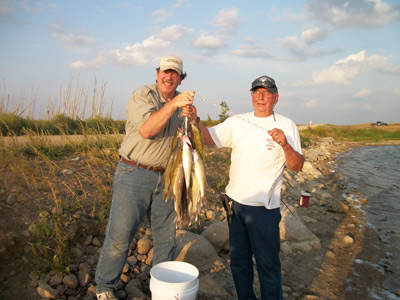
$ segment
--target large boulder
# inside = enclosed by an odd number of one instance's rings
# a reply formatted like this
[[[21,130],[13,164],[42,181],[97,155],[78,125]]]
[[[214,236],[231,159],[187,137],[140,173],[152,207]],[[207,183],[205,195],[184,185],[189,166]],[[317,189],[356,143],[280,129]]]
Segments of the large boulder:
[[[201,234],[203,236],[214,246],[217,252],[220,252],[221,250],[228,251],[229,249],[229,227],[227,223],[228,222],[216,222],[207,227]]]
[[[176,242],[177,246],[176,251],[176,256],[175,260],[190,263],[197,267],[201,271],[207,270],[216,266],[222,266],[223,264],[216,251],[213,245],[203,236],[195,234],[185,230],[177,230],[176,235]]]
[[[281,212],[282,218],[280,225],[280,237],[282,242],[289,242],[293,250],[303,250],[303,251],[315,249],[320,249],[321,245],[320,241],[304,224],[293,206],[286,206],[281,208]]]

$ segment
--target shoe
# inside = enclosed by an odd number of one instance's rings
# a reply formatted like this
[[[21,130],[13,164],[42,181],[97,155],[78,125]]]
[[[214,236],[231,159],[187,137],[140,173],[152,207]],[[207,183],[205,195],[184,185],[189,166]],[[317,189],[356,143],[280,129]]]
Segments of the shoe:
[[[100,293],[98,293],[96,294],[97,298],[97,300],[118,300],[114,295],[112,292],[108,291]]]

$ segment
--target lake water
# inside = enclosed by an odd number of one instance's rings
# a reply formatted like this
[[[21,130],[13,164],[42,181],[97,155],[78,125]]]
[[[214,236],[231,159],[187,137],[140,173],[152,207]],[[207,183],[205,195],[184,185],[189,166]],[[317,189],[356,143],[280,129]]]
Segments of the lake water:
[[[400,290],[400,146],[374,146],[370,147],[361,147],[352,149],[337,156],[338,162],[336,169],[337,173],[342,175],[346,186],[359,192],[368,202],[364,207],[366,216],[370,226],[374,229],[384,242],[390,268],[385,277],[384,287],[389,291]],[[393,294],[388,293],[388,299],[400,299]]]

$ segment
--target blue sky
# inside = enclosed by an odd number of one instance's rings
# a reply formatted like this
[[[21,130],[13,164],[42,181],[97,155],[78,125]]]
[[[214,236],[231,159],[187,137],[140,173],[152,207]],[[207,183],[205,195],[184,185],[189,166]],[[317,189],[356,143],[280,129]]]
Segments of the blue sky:
[[[246,1],[224,0],[205,1],[185,0],[160,1],[136,0],[129,1],[77,0],[60,1],[0,0],[0,75],[1,79],[0,104],[9,111],[22,107],[34,117],[46,117],[45,110],[56,111],[61,102],[78,103],[80,111],[95,97],[97,103],[103,98],[103,113],[111,113],[114,119],[124,119],[126,104],[132,91],[142,85],[155,82],[155,70],[161,57],[170,53],[181,57],[188,75],[178,90],[192,90],[217,105],[225,101],[234,114],[252,111],[250,92],[251,82],[260,75],[269,75],[276,80],[280,95],[275,111],[294,120],[297,124],[324,123],[340,125],[365,123],[379,120],[400,123],[400,2],[392,0],[338,0]],[[220,112],[218,107],[196,96],[195,103],[202,119],[217,119]],[[79,101],[73,101],[75,94]]]

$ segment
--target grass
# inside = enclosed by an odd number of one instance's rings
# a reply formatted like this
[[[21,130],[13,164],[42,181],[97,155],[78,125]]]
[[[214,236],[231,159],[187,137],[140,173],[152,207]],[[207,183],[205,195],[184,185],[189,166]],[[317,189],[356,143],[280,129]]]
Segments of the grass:
[[[26,201],[31,201],[37,214],[36,220],[30,226],[32,250],[34,254],[37,269],[43,273],[52,269],[63,270],[71,260],[68,250],[72,246],[73,240],[67,235],[74,228],[79,227],[79,220],[73,217],[77,212],[81,215],[86,217],[93,226],[99,228],[104,224],[108,216],[110,206],[112,178],[116,162],[119,160],[118,149],[123,136],[116,134],[85,134],[74,142],[69,136],[63,136],[67,144],[54,145],[46,135],[30,131],[26,134],[27,143],[6,145],[5,137],[0,137],[0,151],[1,177],[0,190],[5,191],[2,195],[16,194]],[[73,170],[71,174],[66,171]]]
[[[373,142],[379,142],[393,140],[400,140],[400,124],[393,124],[388,127],[377,127],[368,125],[341,126],[329,125],[317,126],[313,128],[309,127],[306,129],[300,131],[302,142],[306,144],[311,142],[314,138],[315,139],[326,137],[331,137],[339,141]]]
[[[34,121],[2,113],[2,136],[0,136],[0,175],[3,179],[0,184],[1,196],[20,193],[25,200],[34,202],[36,215],[30,227],[31,237],[30,241],[35,258],[37,270],[44,272],[52,269],[63,270],[73,259],[69,252],[74,240],[74,235],[79,234],[82,223],[77,215],[85,218],[91,227],[103,232],[110,208],[114,168],[119,158],[118,149],[122,140],[121,129],[121,121],[117,122],[107,118],[95,118],[84,121],[78,121],[58,115],[47,121]],[[326,125],[300,130],[303,148],[311,145],[319,138],[332,137],[336,140],[351,141],[380,141],[400,139],[400,130],[391,128],[359,127]],[[221,149],[206,147],[205,161],[207,168],[207,186],[218,193],[224,191],[227,183],[230,163],[230,150],[225,148]],[[57,132],[48,129],[54,125],[60,134],[61,143],[55,144],[47,134]],[[28,143],[16,143],[19,134],[23,134]],[[14,141],[6,144],[6,139]],[[79,137],[71,134],[81,133]],[[36,124],[33,127],[27,124]]]

